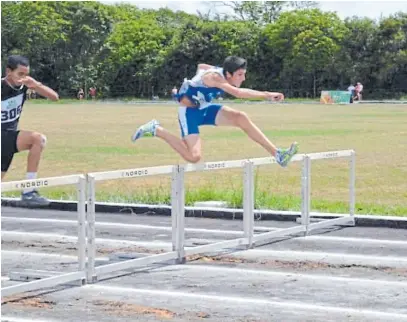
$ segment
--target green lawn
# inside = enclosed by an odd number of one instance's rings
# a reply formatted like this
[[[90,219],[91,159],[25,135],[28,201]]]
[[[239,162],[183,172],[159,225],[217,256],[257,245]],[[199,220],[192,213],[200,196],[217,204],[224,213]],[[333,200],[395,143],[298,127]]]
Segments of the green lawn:
[[[407,215],[407,105],[367,105],[333,106],[314,104],[297,105],[259,104],[250,105],[236,104],[236,108],[246,111],[277,146],[287,146],[294,140],[299,141],[301,153],[354,149],[357,155],[357,213],[370,214]],[[131,143],[130,136],[137,126],[153,118],[159,119],[164,126],[179,135],[176,105],[84,104],[33,104],[29,102],[25,107],[19,128],[40,131],[48,136],[48,144],[42,159],[39,175],[43,177],[100,171],[183,163],[173,150],[160,140],[155,138],[142,139],[136,144]],[[300,164],[294,163],[284,170],[277,165],[260,167],[256,171],[256,204],[258,208],[300,210]],[[312,163],[312,210],[331,212],[347,212],[349,166],[346,160],[319,160]],[[199,200],[228,200],[231,205],[240,207],[242,200],[242,170],[220,170],[214,172],[188,173],[186,177],[187,205]],[[169,203],[170,185],[169,176],[152,177],[109,181],[97,185],[97,197],[99,201],[123,201],[157,203]],[[204,161],[232,160],[268,156],[260,147],[253,143],[238,129],[205,127],[201,129],[203,139],[203,153]],[[24,178],[27,152],[16,155],[6,180],[19,180]],[[43,189],[43,193],[52,198],[76,199],[73,188],[69,187]]]

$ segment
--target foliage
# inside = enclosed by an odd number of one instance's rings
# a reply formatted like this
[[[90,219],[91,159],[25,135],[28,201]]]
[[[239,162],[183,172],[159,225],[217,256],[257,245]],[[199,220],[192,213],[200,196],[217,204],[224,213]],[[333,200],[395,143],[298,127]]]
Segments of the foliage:
[[[30,2],[12,1],[2,3],[2,46],[1,50],[3,66],[8,54],[19,53],[29,57],[33,76],[57,90],[62,97],[73,97],[79,88],[97,87],[99,95],[110,97],[128,96],[149,97],[153,94],[164,96],[175,85],[179,85],[185,77],[193,77],[198,62],[220,65],[227,55],[241,55],[249,60],[246,86],[266,90],[281,90],[289,97],[319,96],[321,89],[346,89],[351,82],[361,81],[365,86],[365,96],[384,95],[387,91],[393,99],[407,92],[407,15],[401,12],[378,21],[355,17],[342,20],[334,13],[320,11],[313,2],[264,1],[250,2],[229,2],[235,15],[213,18],[206,14],[192,15],[181,11],[175,12],[168,9],[152,10],[142,10],[133,5],[123,3],[112,5],[95,2]]]

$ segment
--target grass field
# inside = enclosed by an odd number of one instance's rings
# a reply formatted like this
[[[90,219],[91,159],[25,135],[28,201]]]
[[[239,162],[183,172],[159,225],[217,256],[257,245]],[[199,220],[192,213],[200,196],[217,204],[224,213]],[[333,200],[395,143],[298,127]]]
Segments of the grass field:
[[[333,106],[315,104],[299,105],[295,104],[283,105],[251,105],[235,104],[236,108],[246,111],[252,118],[278,146],[287,146],[294,140],[300,142],[300,153],[355,149],[357,156],[357,213],[372,214],[407,215],[407,105],[367,105]],[[142,139],[136,144],[131,143],[130,136],[137,126],[153,118],[159,119],[163,125],[178,135],[177,105],[73,104],[35,104],[27,103],[21,120],[19,128],[40,131],[48,136],[48,144],[43,156],[39,176],[43,177],[102,171],[184,163],[164,142],[155,138]],[[256,207],[286,210],[300,210],[300,164],[294,163],[284,170],[277,165],[260,167],[256,171]],[[348,199],[348,164],[346,160],[319,160],[312,163],[312,210],[332,212],[346,212]],[[226,200],[233,206],[242,206],[242,170],[222,170],[214,172],[186,174],[187,205],[199,200]],[[154,203],[169,203],[170,187],[169,176],[116,180],[97,184],[97,200],[102,201],[124,201]],[[268,156],[259,146],[253,143],[238,129],[205,127],[201,131],[203,139],[203,161],[216,161]],[[25,152],[16,155],[6,181],[25,179],[26,156]],[[76,199],[73,188],[69,187],[43,189],[43,193],[53,199]]]

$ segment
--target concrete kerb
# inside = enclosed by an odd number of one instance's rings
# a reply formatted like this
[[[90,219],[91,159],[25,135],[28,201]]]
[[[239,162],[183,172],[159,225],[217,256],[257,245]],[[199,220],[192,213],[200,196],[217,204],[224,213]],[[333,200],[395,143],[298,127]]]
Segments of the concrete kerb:
[[[97,202],[95,211],[99,213],[111,213],[133,215],[171,216],[171,206],[163,205],[132,204]],[[185,217],[193,217],[232,220],[242,220],[243,216],[243,209],[225,208],[191,207],[185,207]],[[355,215],[356,225],[360,227],[381,227],[401,229],[407,229],[407,217],[368,215]],[[292,211],[264,210],[254,210],[255,221],[266,221],[270,220],[279,221],[290,221],[294,222],[301,217],[301,213]],[[42,209],[66,211],[77,211],[77,201],[52,200],[50,205]],[[347,214],[323,213],[311,212],[312,218],[319,219],[334,219],[350,215]],[[2,206],[23,208],[17,198],[2,198]]]

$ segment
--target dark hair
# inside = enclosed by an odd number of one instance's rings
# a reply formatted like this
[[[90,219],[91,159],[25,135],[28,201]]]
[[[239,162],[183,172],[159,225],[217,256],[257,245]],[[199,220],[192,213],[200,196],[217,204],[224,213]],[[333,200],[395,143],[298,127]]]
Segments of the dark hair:
[[[7,65],[6,67],[12,70],[15,70],[19,65],[27,67],[29,66],[29,60],[25,57],[18,55],[12,55],[10,56],[9,56],[7,61]]]
[[[227,72],[228,72],[233,75],[233,73],[240,69],[246,69],[247,63],[248,62],[244,59],[240,57],[236,56],[229,56],[224,60],[223,67],[223,73],[225,77]]]

